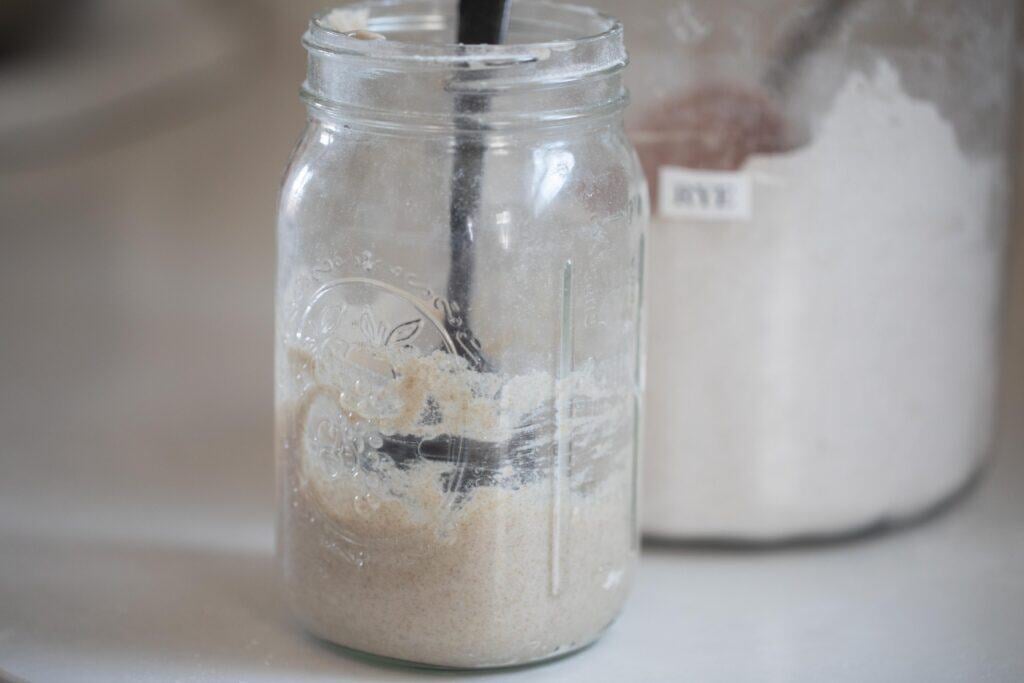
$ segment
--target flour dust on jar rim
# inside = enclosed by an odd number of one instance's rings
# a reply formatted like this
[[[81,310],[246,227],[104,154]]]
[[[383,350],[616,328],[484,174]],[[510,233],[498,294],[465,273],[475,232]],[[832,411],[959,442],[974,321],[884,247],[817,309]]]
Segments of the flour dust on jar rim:
[[[620,75],[627,62],[619,23],[588,8],[540,2],[514,2],[503,45],[457,45],[457,3],[453,0],[391,0],[350,5],[314,17],[304,38],[310,65],[302,91],[310,117],[283,184],[279,218],[276,347],[277,456],[279,496],[278,551],[289,603],[297,619],[315,635],[354,650],[418,665],[459,668],[511,666],[547,659],[585,647],[615,620],[629,591],[638,551],[636,473],[642,382],[641,287],[647,206],[644,180],[621,120],[626,98]]]

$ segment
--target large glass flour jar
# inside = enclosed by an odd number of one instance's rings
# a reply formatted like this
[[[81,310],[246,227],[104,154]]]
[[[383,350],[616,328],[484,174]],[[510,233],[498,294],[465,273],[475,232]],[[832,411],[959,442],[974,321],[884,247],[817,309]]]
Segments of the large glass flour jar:
[[[537,2],[515,2],[504,46],[455,45],[455,0],[392,0],[352,5],[314,18],[305,37],[310,67],[303,91],[310,120],[284,182],[279,223],[276,390],[280,500],[279,549],[289,601],[299,620],[313,633],[347,647],[385,657],[442,667],[488,667],[525,663],[571,651],[592,642],[618,614],[629,587],[637,552],[636,471],[641,369],[640,299],[646,193],[637,157],[623,130],[625,52],[618,23],[589,9]]]
[[[649,349],[643,527],[651,535],[676,538],[767,540],[858,531],[922,513],[965,486],[982,462],[992,435],[1008,192],[1014,4],[1011,0],[892,2],[888,0],[655,0],[638,4],[612,0],[598,3],[617,12],[625,25],[632,62],[627,80],[634,99],[626,123],[643,161],[653,194],[649,273]]]

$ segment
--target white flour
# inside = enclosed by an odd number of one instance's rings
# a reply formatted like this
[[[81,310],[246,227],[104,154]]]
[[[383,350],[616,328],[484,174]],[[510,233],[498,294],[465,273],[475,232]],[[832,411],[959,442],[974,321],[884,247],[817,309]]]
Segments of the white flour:
[[[906,95],[892,66],[881,61],[871,75],[851,74],[809,146],[787,154],[751,158],[744,169],[753,179],[753,221],[717,223],[655,221],[650,236],[649,360],[643,520],[645,532],[663,536],[766,538],[846,530],[919,511],[949,494],[969,478],[988,445],[993,409],[1000,254],[1003,235],[1001,166],[994,161],[964,156],[951,126],[932,105]]]
[[[280,537],[290,602],[309,630],[327,639],[369,653],[420,663],[460,667],[495,666],[545,658],[586,645],[614,619],[624,599],[635,558],[632,504],[629,395],[599,390],[588,367],[557,383],[545,373],[516,376],[473,372],[461,358],[441,351],[425,352],[408,347],[321,343],[318,348],[293,347],[286,351],[290,383],[279,409],[285,506]],[[480,477],[452,462],[460,452],[472,461],[483,448],[497,444],[499,468]],[[551,476],[552,451],[559,437],[561,424],[573,447],[571,472],[557,483]],[[426,439],[451,445],[451,459],[418,457]],[[414,437],[409,460],[402,464],[391,439]],[[563,390],[571,393],[572,416],[559,416],[557,398]]]

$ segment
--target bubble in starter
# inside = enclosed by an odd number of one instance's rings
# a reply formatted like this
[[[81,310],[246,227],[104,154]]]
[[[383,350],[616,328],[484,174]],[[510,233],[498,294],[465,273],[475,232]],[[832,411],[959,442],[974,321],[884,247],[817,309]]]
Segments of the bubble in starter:
[[[367,250],[362,252],[357,258],[357,264],[365,271],[369,272],[373,270],[378,260],[374,258],[372,252]]]

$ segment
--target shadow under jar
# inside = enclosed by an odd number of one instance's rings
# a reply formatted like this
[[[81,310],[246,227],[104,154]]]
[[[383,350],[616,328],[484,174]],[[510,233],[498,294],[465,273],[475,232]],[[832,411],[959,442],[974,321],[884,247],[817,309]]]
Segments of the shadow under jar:
[[[585,8],[527,1],[513,4],[507,43],[496,47],[455,45],[455,0],[400,0],[351,5],[313,18],[305,38],[310,67],[303,91],[310,122],[287,171],[280,205],[276,352],[276,392],[279,504],[278,548],[291,610],[312,633],[351,649],[421,665],[474,668],[523,664],[570,652],[595,640],[617,615],[626,597],[637,555],[636,467],[642,360],[640,305],[646,191],[636,156],[622,129],[624,51],[619,23]]]

